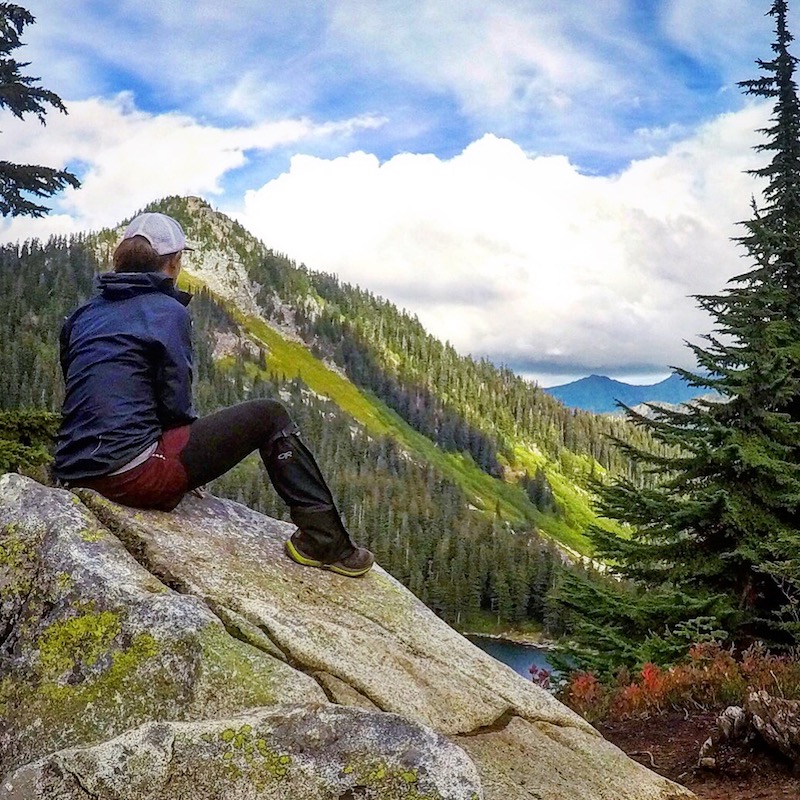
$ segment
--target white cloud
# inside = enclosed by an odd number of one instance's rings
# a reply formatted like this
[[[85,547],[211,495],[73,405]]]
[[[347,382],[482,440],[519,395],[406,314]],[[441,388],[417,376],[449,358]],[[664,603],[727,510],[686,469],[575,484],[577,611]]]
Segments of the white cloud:
[[[768,54],[769,25],[748,0],[670,0],[648,4],[637,0],[573,0],[567,4],[516,0],[370,0],[309,0],[303,3],[274,0],[153,0],[143,15],[140,2],[28,0],[38,22],[26,32],[26,53],[44,84],[64,97],[83,98],[130,89],[150,112],[177,109],[206,120],[251,122],[280,116],[349,117],[371,112],[392,118],[380,142],[370,137],[368,146],[384,153],[403,148],[449,153],[486,131],[510,137],[529,150],[543,154],[564,153],[604,173],[636,157],[656,152],[704,115],[738,107],[742,99],[731,88],[734,80],[752,76],[754,56]]]
[[[749,216],[749,197],[758,186],[741,171],[760,162],[750,149],[767,114],[761,105],[710,122],[660,157],[641,160],[614,178],[582,175],[563,157],[530,157],[511,141],[487,135],[448,161],[429,155],[398,155],[381,164],[374,156],[360,152],[330,160],[301,156],[293,158],[290,171],[247,195],[240,220],[266,242],[317,269],[335,272],[344,280],[371,289],[414,312],[432,333],[453,343],[461,351],[565,372],[574,367],[621,370],[672,364],[693,365],[683,342],[710,328],[690,294],[719,291],[730,277],[744,270],[740,252],[729,239],[738,232],[733,223]]]
[[[566,92],[616,79],[614,66],[600,61],[596,51],[580,46],[581,32],[613,29],[625,7],[623,2],[577,3],[581,13],[571,13],[569,8],[493,0],[464,0],[458,3],[444,3],[437,0],[411,0],[405,3],[379,2],[364,4],[354,0],[337,2],[332,18],[330,36],[357,51],[359,59],[378,67],[388,65],[423,84],[451,89],[459,96],[466,111],[479,111],[530,103],[547,107],[560,106]],[[597,26],[600,17],[605,24]]]
[[[115,224],[153,200],[171,194],[220,195],[220,180],[227,172],[245,165],[248,151],[267,151],[290,144],[339,136],[356,129],[379,126],[382,120],[366,117],[338,122],[315,123],[307,119],[268,121],[248,126],[225,128],[205,125],[182,113],[152,115],[137,109],[130,94],[124,92],[114,98],[69,102],[69,115],[50,113],[46,128],[31,120],[7,120],[2,133],[4,158],[21,163],[44,164],[58,168],[73,165],[83,181],[80,190],[68,189],[53,203],[56,214],[43,219],[3,220],[0,233],[6,240],[31,236],[46,238],[50,233],[91,229]]]
[[[567,370],[574,364],[634,368],[688,360],[681,341],[709,327],[687,294],[717,290],[744,266],[730,242],[733,221],[749,216],[748,199],[755,184],[740,172],[758,159],[749,149],[765,113],[753,107],[692,130],[699,116],[742,102],[721,98],[733,79],[752,76],[752,57],[768,56],[769,24],[748,0],[672,0],[644,5],[638,0],[577,0],[571,3],[532,3],[528,0],[393,0],[280,3],[275,0],[198,0],[190,5],[174,0],[153,0],[146,15],[133,1],[75,0],[69,3],[29,0],[38,22],[25,32],[32,73],[65,99],[71,115],[49,114],[47,127],[3,119],[4,158],[77,168],[85,185],[58,198],[50,218],[0,222],[4,239],[113,225],[155,197],[173,193],[213,196],[218,205],[243,211],[243,221],[273,247],[379,292],[418,313],[429,329],[466,351]],[[351,153],[327,160],[297,154],[290,170],[240,201],[220,195],[221,186],[245,185],[250,152],[306,146],[317,154]],[[617,176],[588,176],[563,156],[535,157],[532,153],[572,153],[606,172],[640,155],[661,154],[634,162]],[[383,124],[373,111],[391,116],[380,136],[369,133],[354,145],[348,134]],[[383,154],[410,147],[430,154],[398,154],[382,163],[356,146]],[[341,124],[308,121],[332,116],[343,107]],[[450,160],[429,153],[450,153],[477,139]]]
[[[305,60],[317,44],[318,30],[324,27],[324,3],[311,0],[301,4],[264,0],[191,0],[151,0],[145,11],[140,1],[72,0],[58,3],[51,0],[28,0],[25,5],[36,15],[36,24],[25,30],[26,57],[32,61],[33,74],[42,76],[44,85],[64,97],[81,98],[118,91],[122,87],[147,94],[148,108],[162,110],[177,107],[214,118],[233,114],[242,119],[255,119],[254,114],[275,116],[302,114],[308,106],[307,84],[314,77]],[[253,92],[244,104],[240,82],[242,75],[250,75]]]
[[[567,87],[596,85],[609,79],[609,66],[584,38],[611,40],[607,30],[617,31],[612,41],[621,51],[631,51],[633,44],[624,35],[625,0],[577,0],[567,8],[516,0],[411,0],[405,3],[386,0],[364,3],[353,0],[314,1],[301,3],[272,0],[195,0],[190,4],[173,0],[152,0],[145,15],[140,4],[126,0],[110,4],[101,0],[75,0],[69,3],[28,0],[38,22],[28,33],[29,52],[48,80],[58,75],[58,89],[74,96],[81,87],[97,88],[108,69],[126,75],[129,85],[147,84],[155,94],[191,102],[195,108],[203,105],[203,95],[214,102],[223,101],[227,87],[235,86],[233,101],[243,99],[238,77],[245,74],[247,88],[287,102],[299,91],[307,102],[317,82],[340,84],[340,70],[351,76],[399,73],[425,86],[445,86],[458,94],[467,108],[480,109],[532,101],[559,105]],[[71,52],[77,60],[66,69],[59,69],[60,53]]]
[[[750,0],[668,0],[663,16],[665,32],[676,45],[696,59],[715,64],[731,82],[755,77],[755,58],[770,58],[770,53],[763,45],[772,39],[771,32],[774,27],[774,19],[766,14],[768,7],[766,3],[755,4]]]
[[[486,131],[507,136],[537,154],[567,154],[604,172],[633,158],[658,153],[705,116],[741,107],[741,98],[733,82],[753,75],[753,58],[768,51],[768,27],[745,0],[731,0],[732,14],[726,18],[727,0],[715,0],[707,17],[701,0],[673,0],[647,5],[638,0],[575,0],[569,3],[532,3],[527,0],[461,0],[458,4],[441,0],[377,0],[366,5],[358,0],[340,0],[332,5],[327,47],[331,53],[338,47],[361,74],[399,77],[417,90],[436,94],[458,108],[461,123],[476,136]]]

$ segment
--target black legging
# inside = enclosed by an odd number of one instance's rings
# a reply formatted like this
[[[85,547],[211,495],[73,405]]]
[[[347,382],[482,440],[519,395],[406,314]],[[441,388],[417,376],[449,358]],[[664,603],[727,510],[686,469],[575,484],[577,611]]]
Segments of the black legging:
[[[225,473],[254,451],[258,450],[275,490],[289,507],[292,520],[312,541],[315,556],[322,559],[334,559],[350,551],[354,546],[340,519],[333,497],[312,454],[299,438],[298,429],[282,404],[267,398],[248,401],[216,412],[192,422],[189,441],[179,456],[189,477],[189,489],[197,488]]]

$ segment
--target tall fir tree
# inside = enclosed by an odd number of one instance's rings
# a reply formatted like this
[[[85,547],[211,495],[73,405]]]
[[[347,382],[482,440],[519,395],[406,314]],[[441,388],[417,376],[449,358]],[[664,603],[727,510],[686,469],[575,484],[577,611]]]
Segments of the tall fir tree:
[[[725,631],[733,642],[744,643],[755,637],[788,643],[798,635],[796,610],[800,601],[800,273],[800,108],[794,76],[797,61],[790,53],[786,0],[773,0],[769,13],[775,20],[774,58],[757,62],[762,76],[739,84],[746,94],[775,101],[769,127],[759,131],[766,140],[756,150],[769,155],[768,164],[752,173],[766,182],[761,206],[753,200],[753,217],[744,224],[745,234],[736,241],[744,247],[752,269],[732,279],[720,294],[696,298],[716,323],[704,346],[690,345],[698,363],[698,373],[677,370],[693,384],[721,396],[677,411],[652,408],[652,419],[628,410],[629,419],[671,449],[672,455],[656,455],[626,444],[621,447],[655,479],[647,488],[624,479],[601,488],[601,513],[633,526],[630,539],[618,538],[599,529],[592,532],[597,554],[632,584],[629,612],[621,614],[619,604],[600,597],[584,633],[597,646],[599,630],[606,628],[605,645],[624,661],[642,659],[643,649],[630,644],[647,640],[651,650],[669,660],[688,644],[687,632]],[[576,609],[587,601],[586,592],[570,584],[562,590],[562,601]]]
[[[18,62],[11,54],[22,45],[21,36],[23,29],[36,20],[31,13],[19,5],[8,3],[0,3],[0,108],[7,110],[21,119],[28,114],[34,114],[44,126],[48,105],[65,114],[66,109],[57,94],[37,85],[40,79],[25,75],[21,72],[30,62]],[[71,172],[38,165],[19,164],[0,159],[0,214],[7,216],[27,215],[37,217],[45,215],[48,209],[31,198],[46,198],[69,186],[77,187],[81,184]]]

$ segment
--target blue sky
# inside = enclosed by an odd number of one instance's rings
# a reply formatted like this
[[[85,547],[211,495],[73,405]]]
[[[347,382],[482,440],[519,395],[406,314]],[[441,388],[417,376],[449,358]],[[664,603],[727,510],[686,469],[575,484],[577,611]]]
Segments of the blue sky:
[[[198,194],[237,218],[271,247],[379,293],[414,312],[433,333],[449,340],[461,351],[503,362],[546,383],[594,372],[647,380],[673,364],[693,366],[684,343],[710,328],[689,295],[719,290],[743,265],[729,239],[759,187],[741,171],[759,163],[751,148],[769,111],[743,98],[735,82],[756,76],[755,58],[769,58],[772,28],[767,1],[733,0],[404,0],[306,2],[249,0],[152,0],[149,4],[87,0],[31,0],[26,4],[38,21],[24,33],[29,70],[66,102],[70,115],[49,114],[47,127],[5,119],[1,130],[7,159],[73,166],[85,185],[54,200],[50,218],[3,222],[5,240],[114,225],[150,200],[170,193]]]

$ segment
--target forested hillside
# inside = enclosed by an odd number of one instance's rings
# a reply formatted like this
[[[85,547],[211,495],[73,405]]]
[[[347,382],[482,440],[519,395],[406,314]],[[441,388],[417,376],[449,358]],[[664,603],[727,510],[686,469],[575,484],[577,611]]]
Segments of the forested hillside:
[[[513,449],[521,441],[556,461],[567,453],[588,457],[615,472],[627,472],[636,468],[611,445],[608,436],[642,437],[630,424],[569,410],[538,387],[485,360],[475,361],[429,335],[415,317],[367,291],[339,282],[333,275],[311,271],[268,249],[260,250],[243,228],[233,223],[227,227],[227,245],[236,252],[255,288],[255,300],[268,319],[284,325],[289,311],[292,325],[308,345],[343,368],[356,384],[373,392],[446,450],[467,451],[484,470],[499,473],[504,465],[519,466]],[[192,236],[217,246],[214,219],[222,217],[193,198],[169,198],[152,207],[179,218]],[[592,469],[588,459],[583,466]]]
[[[538,621],[557,631],[558,613],[547,597],[565,566],[551,537],[581,547],[583,526],[593,519],[583,481],[606,470],[635,477],[607,440],[608,434],[629,437],[631,428],[620,422],[572,412],[508,371],[464,357],[426,334],[418,321],[379,298],[298,266],[252,239],[242,228],[196,199],[172,198],[156,206],[179,218],[202,249],[186,265],[188,285],[196,290],[194,302],[196,396],[200,413],[253,396],[279,396],[291,411],[317,455],[353,532],[377,553],[378,561],[449,621],[464,626],[489,615],[498,622]],[[62,390],[56,355],[58,329],[65,314],[91,294],[94,273],[104,268],[117,234],[107,230],[99,234],[6,246],[0,251],[0,408],[59,408]],[[212,489],[279,517],[286,513],[254,458],[218,481]]]
[[[241,307],[247,299],[271,325],[301,338],[313,354],[342,369],[362,391],[397,413],[401,419],[436,445],[437,452],[451,454],[450,467],[465,457],[485,475],[503,478],[502,484],[520,489],[509,495],[495,481],[490,492],[500,495],[502,511],[509,520],[532,523],[579,551],[587,552],[588,543],[579,533],[598,520],[590,511],[585,486],[588,478],[602,477],[607,470],[641,483],[646,477],[612,444],[615,437],[646,449],[655,448],[652,437],[626,422],[569,409],[509,370],[456,353],[452,347],[427,334],[416,318],[366,291],[339,282],[335,277],[312,271],[265,247],[238,225],[195,198],[169,198],[151,206],[179,218],[191,237],[212,253],[226,252],[226,260],[213,259],[214,279],[221,269],[231,275],[219,291]],[[206,264],[191,263],[188,269],[207,282],[210,273]]]

